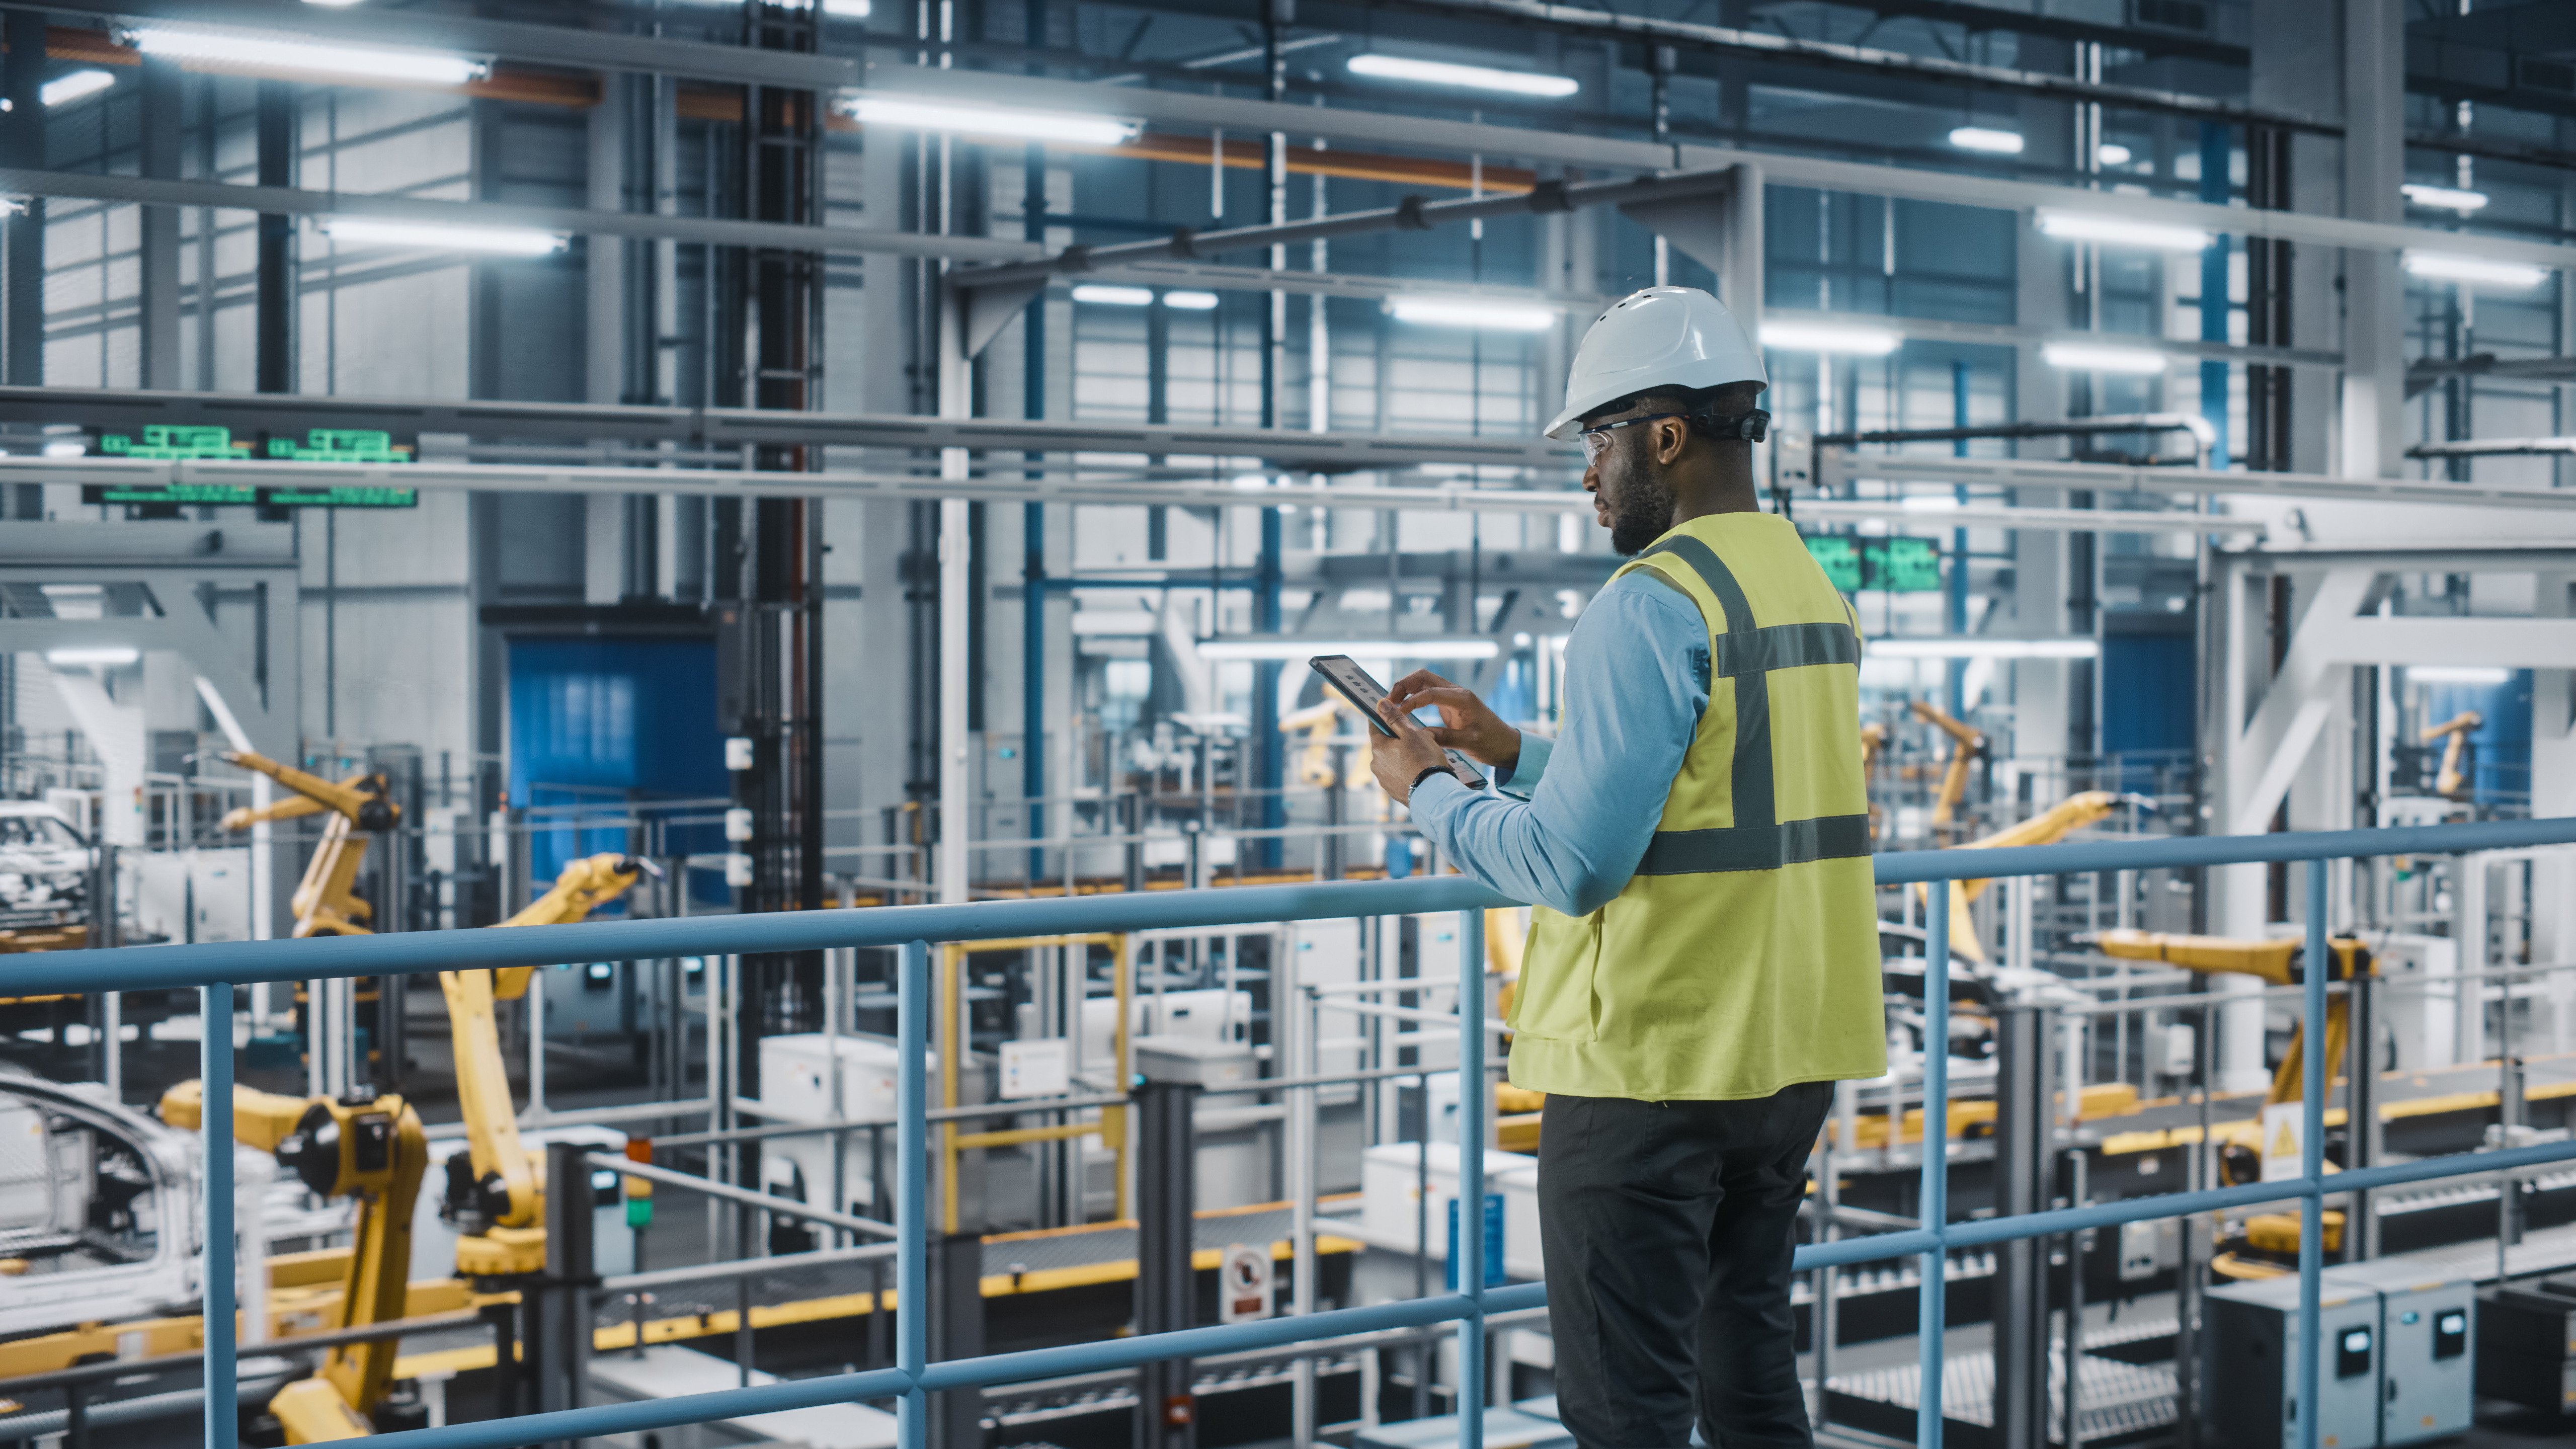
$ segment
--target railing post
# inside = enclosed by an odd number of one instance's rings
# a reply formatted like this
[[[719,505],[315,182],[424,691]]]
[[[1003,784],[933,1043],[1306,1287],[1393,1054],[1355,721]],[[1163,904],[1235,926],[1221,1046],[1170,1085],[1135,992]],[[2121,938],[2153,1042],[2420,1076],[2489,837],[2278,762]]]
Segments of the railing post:
[[[1924,1229],[1940,1235],[1946,1227],[1947,1082],[1946,1077],[1949,1004],[1950,916],[1944,902],[1927,909],[1923,1066],[1924,1106],[1919,1221]],[[1922,1255],[1919,1276],[1919,1367],[1917,1443],[1920,1449],[1941,1449],[1943,1429],[1942,1379],[1946,1317],[1946,1246],[1938,1241]],[[1891,1129],[1901,1124],[1900,1104],[1892,1104]],[[1899,1091],[1891,1074],[1891,1094]]]
[[[1484,946],[1482,910],[1472,909],[1458,913],[1457,1009],[1459,1024],[1459,1162],[1455,1208],[1458,1224],[1455,1246],[1455,1278],[1472,1309],[1458,1324],[1458,1449],[1482,1449],[1482,1426],[1486,1393],[1486,1342],[1482,1304],[1485,1290],[1484,1165],[1486,1130]]]
[[[2331,967],[2328,913],[2329,861],[2314,858],[2306,863],[2307,889],[2302,1028],[2302,1105],[2301,1170],[2304,1193],[2299,1251],[2299,1307],[2298,1424],[2301,1449],[2319,1449],[2320,1283],[2324,1242],[2323,1133],[2324,1098],[2331,1078],[2326,1054],[2327,982]]]
[[[916,940],[902,947],[897,1008],[899,1048],[898,1094],[897,1217],[896,1366],[915,1379],[898,1403],[898,1430],[900,1449],[925,1449],[929,1425],[928,1402],[917,1381],[926,1365],[928,1292],[926,1234],[927,1210],[925,1091],[930,944]]]
[[[202,1328],[204,1355],[204,1436],[209,1449],[234,1449],[238,1441],[235,1300],[236,1247],[234,1239],[233,1101],[232,986],[226,981],[205,985],[201,1000],[201,1131],[206,1249]]]

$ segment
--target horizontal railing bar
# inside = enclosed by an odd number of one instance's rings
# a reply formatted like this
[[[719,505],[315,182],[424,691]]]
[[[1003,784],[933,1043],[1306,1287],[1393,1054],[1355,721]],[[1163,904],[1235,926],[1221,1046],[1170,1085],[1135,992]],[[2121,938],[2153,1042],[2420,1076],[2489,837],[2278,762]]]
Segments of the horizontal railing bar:
[[[1066,936],[1127,928],[1234,926],[1359,915],[1404,915],[1522,904],[1463,876],[1389,882],[1319,882],[980,902],[632,920],[586,920],[578,926],[520,926],[517,931],[410,931],[382,936],[313,936],[302,941],[209,941],[191,946],[136,946],[88,951],[33,951],[0,967],[0,995],[40,995],[48,990],[165,990],[217,980],[265,982],[672,957],[714,957],[1010,936]],[[2576,843],[2576,820],[2483,820],[2459,825],[2247,835],[2173,835],[2067,846],[2017,846],[1991,851],[1894,851],[1874,858],[1879,885],[2104,871],[2339,859],[2343,856],[2432,856]]]
[[[800,1200],[776,1196],[610,1154],[593,1152],[585,1154],[586,1161],[593,1166],[750,1206],[779,1216],[807,1220],[843,1229],[891,1238],[898,1230],[891,1224],[807,1205]]]
[[[895,1243],[878,1243],[861,1246],[685,1266],[602,1278],[594,1287],[595,1292],[605,1295],[700,1281],[750,1278],[846,1262],[891,1258],[897,1252]]]
[[[1884,886],[1951,880],[2070,874],[2127,869],[2164,869],[2396,855],[2444,855],[2576,842],[2576,819],[2554,818],[2338,831],[2137,838],[2041,846],[1886,853],[1874,858],[1877,885]]]
[[[601,1405],[391,1433],[372,1438],[371,1449],[519,1449],[532,1444],[641,1432],[829,1405],[848,1404],[903,1395],[912,1385],[902,1369],[887,1368],[660,1399]]]
[[[696,955],[758,954],[984,938],[1243,925],[1313,919],[1461,911],[1520,904],[1465,876],[1396,881],[1328,882],[950,904],[591,922],[573,925],[94,949],[21,955],[0,968],[0,994],[178,988],[220,979],[240,983]],[[2405,854],[2434,855],[2576,843],[2576,819],[2542,819],[2348,831],[2165,837],[1971,851],[1896,852],[1874,857],[1880,886],[1953,880]]]

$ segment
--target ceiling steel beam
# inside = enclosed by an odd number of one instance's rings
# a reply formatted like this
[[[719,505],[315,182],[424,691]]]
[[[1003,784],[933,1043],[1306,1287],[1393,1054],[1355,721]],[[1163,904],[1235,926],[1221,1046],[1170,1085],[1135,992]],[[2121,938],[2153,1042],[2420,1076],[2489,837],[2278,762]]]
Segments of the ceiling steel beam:
[[[313,428],[380,429],[403,441],[442,434],[499,440],[597,440],[670,441],[717,447],[818,446],[915,451],[947,448],[1265,461],[1308,471],[1362,471],[1426,463],[1553,469],[1571,478],[1580,459],[1580,448],[1543,438],[1402,433],[1309,432],[1290,430],[764,410],[57,387],[0,387],[0,424],[65,425],[131,434],[153,424],[230,427],[237,437],[261,432],[299,437]]]
[[[2537,437],[2463,440],[2427,443],[2408,449],[2406,456],[2419,459],[2468,458],[2492,456],[2576,455],[2576,436]]]
[[[2234,124],[2254,124],[2307,133],[2341,136],[2343,126],[2299,113],[2267,110],[2219,99],[2151,88],[2079,80],[2071,77],[1692,22],[1631,15],[1540,0],[1401,0],[1402,8],[1447,16],[1542,26],[1558,33],[1651,46],[1664,46],[1786,66],[1932,83],[1951,88],[2017,95]]]
[[[1517,215],[1568,212],[1583,208],[1678,201],[1731,191],[1740,173],[1730,166],[1572,185],[1544,181],[1527,193],[1430,201],[1410,196],[1395,206],[1322,216],[1305,220],[1201,232],[1181,227],[1168,238],[1103,246],[1074,246],[1042,261],[984,267],[951,274],[950,284],[966,289],[1010,286],[1084,272],[1096,265],[1206,257],[1349,236],[1403,230],[1428,230],[1444,224]]]
[[[1418,278],[1403,278],[1175,261],[1148,261],[1096,265],[1066,282],[1101,282],[1161,288],[1267,292],[1276,291],[1374,301],[1394,296],[1434,293],[1443,298],[1483,298],[1526,305],[1558,305],[1582,312],[1601,308],[1612,300],[1594,294],[1475,283],[1434,282]]]
[[[167,23],[193,28],[371,47],[413,47],[541,64],[775,86],[830,90],[858,83],[860,67],[852,58],[800,54],[587,29],[377,7],[344,9],[262,0],[48,0],[42,4],[0,0],[0,7],[93,15],[115,23]]]
[[[181,486],[398,488],[526,493],[669,494],[724,497],[796,497],[922,500],[960,497],[989,502],[1217,507],[1279,506],[1518,514],[1594,513],[1592,495],[1576,489],[1483,488],[1440,483],[1319,487],[1303,483],[1248,488],[1208,481],[1056,478],[1032,480],[1016,467],[964,479],[866,470],[732,471],[577,465],[528,465],[456,463],[346,464],[261,460],[144,461],[110,457],[70,459],[0,456],[0,482],[33,481],[135,487]],[[1886,523],[1936,529],[1970,526],[2068,531],[2263,534],[2265,520],[2168,512],[1967,505],[1930,511],[1891,499],[1810,501],[1794,508],[1802,523]]]
[[[2240,364],[2338,369],[2344,364],[2341,352],[2232,344],[2179,338],[2103,334],[2099,332],[1855,313],[1765,308],[1765,321],[1884,328],[1901,334],[1906,340],[2003,347],[2038,346],[2059,342],[2130,347],[2181,359],[2222,361]]]
[[[1573,133],[1171,91],[1146,91],[1035,77],[1011,77],[1014,103],[1138,118],[1163,125],[1314,136],[1343,141],[1634,172],[1714,169],[1743,164],[1758,166],[1770,183],[2004,210],[2070,210],[2318,245],[2384,251],[2423,249],[2547,267],[2576,269],[2576,246],[2488,234],[2447,231],[2297,212],[2253,209],[1988,176],[1684,143],[1663,144]],[[871,70],[868,87],[878,92],[989,102],[991,75],[915,66]]]
[[[872,253],[983,262],[1015,261],[1043,253],[1041,245],[1025,241],[832,226],[816,226],[476,201],[462,201],[32,169],[0,168],[0,194],[74,198],[110,203],[213,208],[293,216],[369,216],[446,226],[523,227],[535,230],[822,253]]]
[[[1841,448],[1817,449],[1817,483],[1828,488],[1863,480],[2026,487],[2046,487],[2114,493],[2171,493],[2206,496],[2228,495],[2336,499],[2346,501],[2561,509],[2576,508],[2576,488],[2556,489],[2483,483],[2383,478],[2350,478],[2324,475],[2009,459],[1860,454]]]

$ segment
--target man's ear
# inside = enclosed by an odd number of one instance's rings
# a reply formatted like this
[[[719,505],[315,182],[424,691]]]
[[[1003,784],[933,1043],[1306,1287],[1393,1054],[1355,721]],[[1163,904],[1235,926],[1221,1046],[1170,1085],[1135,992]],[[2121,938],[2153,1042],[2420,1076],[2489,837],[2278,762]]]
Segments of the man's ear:
[[[1654,433],[1653,457],[1659,466],[1669,467],[1675,464],[1690,445],[1691,431],[1687,420],[1679,418],[1666,418],[1653,423]]]

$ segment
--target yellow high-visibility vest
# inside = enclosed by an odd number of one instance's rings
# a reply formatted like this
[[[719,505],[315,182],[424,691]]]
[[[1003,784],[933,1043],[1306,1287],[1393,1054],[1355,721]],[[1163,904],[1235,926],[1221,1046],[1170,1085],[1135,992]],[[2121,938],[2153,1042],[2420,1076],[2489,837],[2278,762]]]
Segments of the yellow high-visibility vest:
[[[1536,907],[1512,1013],[1511,1082],[1537,1091],[1654,1100],[1759,1098],[1798,1082],[1879,1077],[1887,1069],[1878,926],[1858,719],[1859,638],[1855,615],[1786,520],[1764,513],[1724,513],[1677,526],[1619,572],[1649,567],[1696,602],[1710,634],[1710,697],[1637,873],[1610,903],[1580,919]]]

